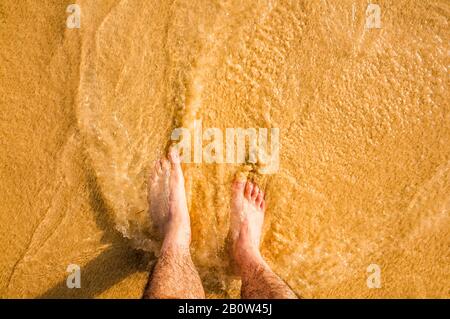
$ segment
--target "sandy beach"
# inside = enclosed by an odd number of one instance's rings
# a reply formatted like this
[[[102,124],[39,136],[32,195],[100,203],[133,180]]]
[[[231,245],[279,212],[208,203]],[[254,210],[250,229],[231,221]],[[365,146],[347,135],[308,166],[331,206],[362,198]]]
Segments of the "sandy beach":
[[[167,152],[173,130],[180,127],[192,131],[197,120],[204,129],[215,128],[224,133],[227,128],[279,128],[279,166],[275,173],[265,174],[254,163],[183,163],[192,229],[192,256],[209,298],[239,298],[240,281],[232,274],[228,246],[229,215],[232,181],[238,173],[256,181],[267,193],[267,213],[261,250],[269,265],[297,294],[307,298],[450,298],[450,180],[449,29],[450,5],[448,1],[379,0],[381,25],[372,26],[367,21],[368,1],[356,0],[330,1],[269,0],[247,1],[151,0],[75,0],[0,1],[0,298],[140,298],[161,244],[148,213],[147,182],[152,163]],[[69,289],[66,284],[68,264],[81,266],[81,289]],[[67,7],[74,3],[81,9],[80,28],[69,28]],[[381,270],[381,287],[373,290],[366,285],[372,264]]]

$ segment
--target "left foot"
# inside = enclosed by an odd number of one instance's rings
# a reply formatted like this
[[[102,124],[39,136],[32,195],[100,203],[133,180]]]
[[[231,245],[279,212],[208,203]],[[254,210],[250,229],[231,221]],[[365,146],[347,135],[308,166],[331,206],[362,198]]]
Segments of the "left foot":
[[[190,221],[185,192],[183,172],[181,167],[179,154],[173,147],[169,152],[169,160],[163,158],[157,161],[151,176],[149,184],[149,193],[150,213],[154,222],[164,239],[161,250],[171,248],[189,248],[191,235],[190,228]]]

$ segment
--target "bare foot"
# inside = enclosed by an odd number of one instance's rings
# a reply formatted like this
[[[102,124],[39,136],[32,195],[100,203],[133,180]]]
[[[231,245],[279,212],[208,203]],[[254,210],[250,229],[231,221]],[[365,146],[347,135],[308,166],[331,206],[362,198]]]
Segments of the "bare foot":
[[[163,158],[157,161],[150,178],[149,185],[149,201],[151,217],[164,240],[161,250],[172,248],[189,248],[191,236],[190,229],[190,220],[188,211],[184,185],[184,179],[178,152],[173,147],[169,152],[169,160]]]
[[[156,161],[150,176],[148,187],[148,192],[149,212],[154,225],[163,240],[165,232],[164,227],[167,223],[168,213],[169,209],[168,205],[169,201],[169,188],[168,184],[170,173],[166,159],[160,159]]]
[[[260,253],[259,248],[261,238],[265,207],[264,194],[258,186],[249,181],[245,182],[235,180],[233,184],[232,189],[231,218],[232,256],[239,271],[247,265],[256,263],[260,264],[264,262]]]

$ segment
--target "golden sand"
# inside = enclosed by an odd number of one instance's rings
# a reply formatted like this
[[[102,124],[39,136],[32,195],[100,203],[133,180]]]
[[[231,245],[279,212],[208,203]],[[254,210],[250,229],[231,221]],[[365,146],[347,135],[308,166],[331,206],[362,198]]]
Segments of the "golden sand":
[[[72,1],[23,1],[5,0],[0,3],[0,169],[0,297],[114,297],[139,298],[146,283],[148,265],[160,245],[152,231],[146,198],[146,179],[151,163],[166,151],[174,127],[191,127],[194,120],[202,120],[204,127],[280,128],[280,171],[267,176],[238,164],[183,164],[194,238],[192,252],[208,297],[239,297],[239,281],[231,275],[227,247],[231,182],[236,173],[248,170],[267,192],[268,207],[262,251],[272,268],[300,295],[307,297],[450,297],[450,185],[449,28],[450,6],[448,1],[377,1],[381,9],[381,29],[365,29],[367,1],[236,1],[151,1],[129,0],[77,1],[82,11],[80,30],[66,28],[66,8]],[[67,289],[67,265],[81,265],[81,289]],[[366,282],[369,264],[380,265],[382,288],[369,289]]]

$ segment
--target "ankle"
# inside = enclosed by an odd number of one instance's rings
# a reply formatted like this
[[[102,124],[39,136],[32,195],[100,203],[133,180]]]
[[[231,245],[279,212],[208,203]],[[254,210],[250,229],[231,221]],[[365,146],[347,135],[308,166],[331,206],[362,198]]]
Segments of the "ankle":
[[[167,235],[162,244],[160,252],[161,255],[166,253],[178,255],[181,254],[183,255],[187,253],[189,254],[190,252],[190,243],[185,241],[175,240],[177,239],[168,238],[168,236]]]
[[[190,233],[190,229],[186,229],[186,227],[182,227],[181,225],[176,223],[167,224],[165,236],[163,241],[162,248],[170,250],[189,250],[191,239]]]
[[[265,265],[266,264],[259,250],[250,248],[248,249],[240,249],[242,250],[236,252],[235,260],[237,265],[240,270],[241,274],[244,271],[251,269],[258,268]]]

